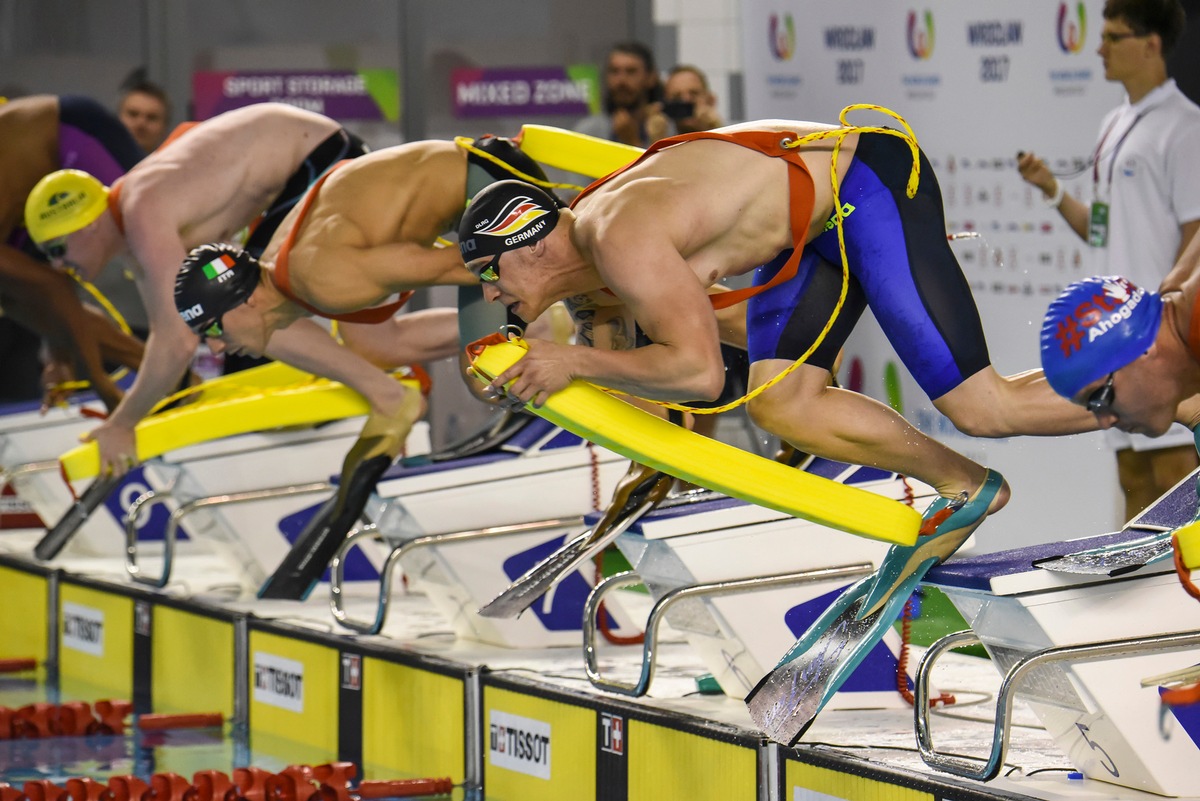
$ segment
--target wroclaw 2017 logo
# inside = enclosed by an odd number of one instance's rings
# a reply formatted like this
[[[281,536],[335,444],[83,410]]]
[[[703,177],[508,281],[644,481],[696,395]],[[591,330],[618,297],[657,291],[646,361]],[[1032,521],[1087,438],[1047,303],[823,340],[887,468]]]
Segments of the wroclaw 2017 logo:
[[[907,41],[910,53],[913,58],[924,60],[929,59],[933,53],[935,34],[933,16],[929,10],[925,10],[921,16],[915,11],[909,11],[907,22]]]
[[[795,52],[795,33],[794,22],[791,14],[786,13],[782,15],[771,14],[769,24],[770,49],[775,59],[781,61],[789,60]]]
[[[1070,15],[1067,2],[1060,2],[1057,17],[1057,37],[1060,48],[1063,52],[1072,54],[1080,52],[1083,48],[1086,38],[1086,9],[1084,3],[1080,0],[1076,6],[1076,12],[1074,16]]]

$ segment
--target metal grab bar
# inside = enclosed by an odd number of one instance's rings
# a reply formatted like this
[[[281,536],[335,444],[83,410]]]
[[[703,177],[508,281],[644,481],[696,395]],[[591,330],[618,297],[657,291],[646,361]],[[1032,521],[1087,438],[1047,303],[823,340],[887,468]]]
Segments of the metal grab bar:
[[[596,633],[598,612],[603,596],[617,587],[641,583],[642,579],[633,571],[615,574],[597,584],[589,594],[585,604],[583,621],[583,646],[587,676],[591,684],[599,689],[635,697],[644,696],[653,678],[656,658],[655,650],[658,630],[668,608],[680,600],[695,597],[727,595],[830,580],[870,575],[874,567],[870,562],[849,565],[678,587],[664,594],[653,606],[645,627],[641,673],[637,683],[631,684],[603,678],[600,673],[596,651]]]
[[[184,517],[198,509],[327,491],[333,488],[329,482],[315,482],[306,484],[256,490],[203,497],[182,504],[171,513],[164,533],[162,573],[157,577],[144,575],[137,562],[138,539],[137,520],[142,508],[150,504],[163,502],[173,497],[171,493],[148,490],[132,502],[124,518],[126,539],[125,569],[134,582],[158,588],[164,587],[170,581],[178,529]]]
[[[26,474],[59,470],[59,460],[49,460],[23,463],[10,468],[0,467],[0,490],[8,485],[13,479]]]
[[[946,652],[958,647],[982,644],[981,640],[972,630],[951,633],[935,642],[920,660],[915,677],[914,710],[916,734],[921,758],[930,766],[951,774],[981,781],[989,781],[999,774],[1007,751],[1013,699],[1017,685],[1033,668],[1061,661],[1088,661],[1129,656],[1151,651],[1157,652],[1183,650],[1200,646],[1200,631],[1155,635],[1147,637],[1100,641],[1048,648],[1024,656],[1011,666],[1005,675],[998,692],[991,753],[986,759],[957,757],[937,752],[933,747],[929,717],[930,677],[934,663]]]
[[[375,619],[371,622],[351,617],[345,610],[343,589],[345,558],[351,548],[359,541],[368,537],[383,544],[388,538],[379,532],[374,523],[352,530],[330,562],[331,578],[331,611],[336,623],[360,634],[378,635],[386,621],[392,594],[392,576],[396,566],[404,556],[422,547],[521,533],[530,533],[553,528],[567,528],[579,525],[583,522],[583,517],[575,517],[493,527],[483,529],[415,537],[392,548],[380,572],[379,589]]]

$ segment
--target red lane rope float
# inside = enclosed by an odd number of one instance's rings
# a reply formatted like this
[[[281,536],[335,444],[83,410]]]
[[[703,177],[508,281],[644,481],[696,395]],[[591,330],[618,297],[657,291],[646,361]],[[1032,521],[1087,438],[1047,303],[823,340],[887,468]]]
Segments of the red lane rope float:
[[[147,782],[134,775],[109,777],[107,785],[87,777],[67,779],[63,787],[48,780],[29,781],[20,789],[0,782],[0,801],[236,801],[243,799],[261,798],[267,801],[371,801],[375,799],[400,798],[450,794],[456,785],[449,777],[364,781],[354,791],[349,786],[359,770],[353,762],[335,762],[314,766],[294,764],[275,774],[254,766],[234,769],[232,778],[221,771],[205,770],[196,772],[191,781],[174,772],[154,773]]]
[[[148,731],[157,731],[182,728],[194,728],[217,727],[222,726],[224,722],[223,714],[219,712],[211,713],[157,714],[140,714],[137,719],[137,726],[139,730]]]

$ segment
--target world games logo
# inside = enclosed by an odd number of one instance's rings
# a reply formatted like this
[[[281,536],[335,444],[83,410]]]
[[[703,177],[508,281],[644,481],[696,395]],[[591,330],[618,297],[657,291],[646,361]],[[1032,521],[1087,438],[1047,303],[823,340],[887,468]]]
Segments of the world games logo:
[[[786,13],[781,16],[776,14],[771,14],[769,21],[769,44],[771,52],[776,60],[783,61],[791,59],[795,51],[795,33],[794,22],[791,14]]]
[[[1065,53],[1075,54],[1082,50],[1086,39],[1086,10],[1084,2],[1080,1],[1076,5],[1075,15],[1070,14],[1067,2],[1060,2],[1057,15],[1057,38],[1060,49]]]
[[[935,32],[932,12],[926,9],[922,15],[913,10],[909,11],[907,21],[907,42],[910,54],[914,59],[926,60],[931,57],[934,46]]]

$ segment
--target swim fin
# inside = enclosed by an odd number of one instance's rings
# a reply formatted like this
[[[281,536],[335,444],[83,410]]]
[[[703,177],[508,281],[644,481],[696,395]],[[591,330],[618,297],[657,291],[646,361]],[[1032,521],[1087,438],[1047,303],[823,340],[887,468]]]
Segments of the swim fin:
[[[259,599],[305,600],[319,582],[329,563],[361,516],[379,478],[385,473],[402,450],[411,426],[407,418],[391,419],[372,415],[365,425],[362,433],[344,460],[338,491],[311,519],[279,566],[258,591]]]
[[[867,576],[847,588],[807,630],[784,656],[778,665],[761,680],[745,699],[751,716],[757,726],[774,741],[791,747],[804,735],[822,709],[883,637],[902,612],[905,604],[919,583],[924,570],[907,576],[875,611],[861,618],[860,613],[876,575]]]
[[[50,528],[34,547],[34,554],[40,560],[47,561],[57,556],[88,518],[105,500],[116,486],[121,482],[122,478],[109,476],[102,478],[98,477],[68,509],[54,526]]]
[[[1163,530],[1143,537],[1116,544],[1033,560],[1032,564],[1039,569],[1071,574],[1119,576],[1171,557],[1173,553],[1171,531]]]
[[[673,477],[634,462],[615,490],[613,499],[600,521],[534,566],[493,599],[478,610],[480,616],[495,618],[516,618],[556,583],[587,559],[613,541],[639,518],[659,504],[666,497],[674,482]]]

